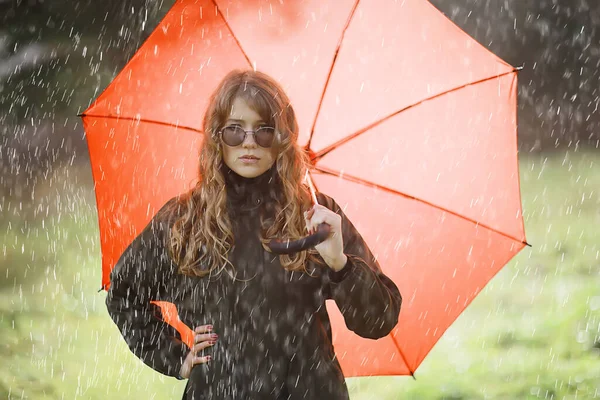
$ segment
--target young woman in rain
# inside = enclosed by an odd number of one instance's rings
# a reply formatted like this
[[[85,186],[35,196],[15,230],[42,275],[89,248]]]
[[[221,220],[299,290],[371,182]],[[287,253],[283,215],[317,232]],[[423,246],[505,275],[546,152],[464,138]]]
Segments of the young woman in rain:
[[[314,204],[304,180],[308,165],[307,156],[297,143],[298,125],[288,98],[277,83],[265,74],[252,71],[234,71],[225,77],[211,98],[204,120],[205,136],[200,154],[200,181],[193,190],[168,202],[123,254],[111,274],[111,285],[106,302],[109,312],[133,353],[157,372],[188,380],[183,399],[348,399],[347,387],[332,344],[332,333],[324,300],[333,299],[342,313],[347,327],[362,337],[376,339],[387,335],[396,326],[401,304],[401,296],[395,284],[384,275],[370,250],[336,202],[324,193],[317,193],[318,204]],[[287,255],[276,255],[270,251],[269,241],[274,238],[300,238],[323,223],[330,225],[329,237],[313,248]],[[162,321],[151,304],[154,299],[176,304],[180,319],[196,332],[196,345],[190,350],[171,327]]]

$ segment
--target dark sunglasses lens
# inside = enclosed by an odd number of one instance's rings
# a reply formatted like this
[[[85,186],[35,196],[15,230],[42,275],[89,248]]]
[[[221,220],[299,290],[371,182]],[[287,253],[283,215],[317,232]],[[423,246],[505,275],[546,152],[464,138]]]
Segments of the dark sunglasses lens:
[[[222,136],[223,140],[227,145],[232,146],[237,146],[241,144],[244,140],[245,134],[244,130],[239,127],[225,127],[222,132]]]
[[[274,139],[274,129],[270,127],[263,127],[265,128],[260,128],[256,131],[255,138],[258,145],[262,147],[271,147]]]
[[[237,146],[243,143],[246,133],[241,127],[233,126],[231,127],[225,127],[222,131],[222,138],[225,143],[230,146]],[[264,127],[258,129],[254,134],[256,143],[260,146],[266,148],[271,147],[274,139],[275,134],[274,128],[270,127]]]

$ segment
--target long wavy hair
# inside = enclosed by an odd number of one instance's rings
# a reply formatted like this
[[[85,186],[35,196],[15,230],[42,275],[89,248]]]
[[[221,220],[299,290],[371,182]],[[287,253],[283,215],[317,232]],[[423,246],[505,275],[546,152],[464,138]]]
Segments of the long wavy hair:
[[[297,239],[307,233],[303,214],[311,205],[310,191],[303,181],[309,162],[306,152],[297,144],[298,132],[298,123],[289,99],[278,83],[266,74],[251,70],[242,71],[237,70],[229,73],[221,82],[212,95],[203,122],[204,139],[200,151],[199,182],[191,191],[180,197],[171,211],[174,218],[168,241],[168,246],[171,256],[182,274],[199,277],[217,274],[230,266],[235,276],[235,266],[228,260],[228,255],[234,244],[232,222],[227,211],[227,197],[223,168],[223,154],[219,131],[223,128],[235,99],[241,97],[266,121],[276,128],[276,138],[274,142],[277,152],[275,171],[280,190],[274,203],[274,217],[267,220],[261,218],[260,235],[263,246],[269,252],[267,244],[271,238]],[[315,249],[288,255],[280,255],[281,266],[289,270],[296,271],[305,270],[307,260],[318,261]]]

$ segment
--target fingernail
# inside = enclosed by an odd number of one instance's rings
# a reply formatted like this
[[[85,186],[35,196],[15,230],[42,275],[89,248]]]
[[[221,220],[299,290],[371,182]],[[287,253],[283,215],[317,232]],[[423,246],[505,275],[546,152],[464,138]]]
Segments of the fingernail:
[[[211,344],[211,346],[216,344],[216,341],[209,341],[210,342],[208,342],[210,346]]]
[[[211,359],[213,358],[209,355],[210,356],[206,356],[206,360],[209,361],[213,360]]]
[[[218,340],[218,335],[216,334],[211,334],[210,336],[211,338],[216,340],[217,338]]]

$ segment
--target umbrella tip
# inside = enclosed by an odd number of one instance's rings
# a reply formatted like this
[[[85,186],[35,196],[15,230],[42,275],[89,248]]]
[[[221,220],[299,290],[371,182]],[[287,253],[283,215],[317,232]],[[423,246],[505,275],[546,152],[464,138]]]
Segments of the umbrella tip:
[[[413,371],[410,371],[411,375],[414,381],[415,380],[416,382],[416,377]]]
[[[525,241],[524,244],[529,247],[532,247],[532,245]]]

